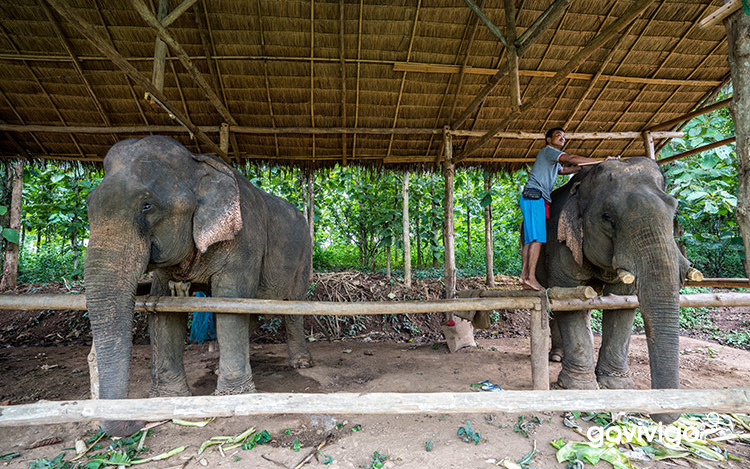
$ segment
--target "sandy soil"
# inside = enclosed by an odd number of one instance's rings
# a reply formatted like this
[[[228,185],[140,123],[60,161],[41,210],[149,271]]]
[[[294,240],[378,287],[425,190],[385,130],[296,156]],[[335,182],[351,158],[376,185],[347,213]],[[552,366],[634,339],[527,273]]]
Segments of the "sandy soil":
[[[563,425],[561,412],[535,415],[542,421],[527,437],[513,431],[520,414],[408,415],[284,415],[217,419],[205,428],[188,428],[169,423],[156,427],[146,441],[151,456],[182,445],[191,445],[185,452],[166,461],[150,463],[145,467],[166,468],[176,467],[191,468],[213,467],[262,468],[295,467],[330,434],[330,442],[304,467],[362,468],[373,462],[373,452],[387,455],[386,468],[494,468],[488,460],[519,459],[531,451],[535,441],[538,451],[532,462],[537,469],[565,467],[555,461],[555,449],[548,443],[559,438],[580,441],[585,439]],[[251,345],[251,360],[258,389],[263,392],[472,392],[471,384],[488,379],[508,390],[531,389],[528,338],[479,339],[480,348],[466,353],[449,354],[444,344],[419,344],[368,341],[316,342],[310,343],[316,366],[305,370],[292,370],[287,363],[284,344]],[[0,400],[16,404],[44,399],[55,400],[82,399],[88,396],[87,346],[14,347],[0,348]],[[684,388],[723,388],[746,387],[750,379],[750,352],[685,337],[681,338],[681,378]],[[9,467],[26,467],[37,458],[52,458],[98,427],[92,423],[42,426],[23,428],[0,428],[0,453],[21,452],[21,457],[0,463]],[[205,396],[214,390],[219,353],[208,351],[207,345],[191,345],[185,355],[192,393]],[[238,434],[251,427],[270,431],[274,441],[257,448],[224,455],[213,448],[196,457],[199,444],[213,436]],[[130,397],[145,397],[150,386],[148,346],[135,346]],[[633,335],[630,362],[637,389],[650,387],[645,337]],[[464,443],[455,433],[468,420],[481,437],[480,444]],[[34,442],[50,436],[59,437],[61,443],[34,449],[27,449]],[[750,447],[737,445],[728,448],[731,454],[750,459]],[[633,461],[638,468],[664,467],[675,464]],[[746,462],[729,461],[721,466],[731,468],[748,467]],[[555,380],[560,364],[551,364],[550,381]],[[298,452],[293,449],[294,439],[303,445]],[[432,451],[425,449],[428,441],[432,442]],[[601,461],[597,467],[610,467]],[[68,460],[74,451],[68,450]]]

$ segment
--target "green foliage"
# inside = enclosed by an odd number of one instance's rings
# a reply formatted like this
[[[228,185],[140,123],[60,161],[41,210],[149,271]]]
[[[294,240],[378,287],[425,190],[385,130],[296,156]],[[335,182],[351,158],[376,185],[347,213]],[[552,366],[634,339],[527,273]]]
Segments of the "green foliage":
[[[83,262],[79,261],[78,266],[74,268],[76,253],[69,249],[63,247],[61,252],[54,246],[45,245],[38,251],[34,251],[32,246],[25,246],[19,256],[18,277],[18,283],[47,283],[58,281],[83,278]]]
[[[18,231],[14,229],[8,228],[4,228],[0,224],[0,238],[12,243],[19,243],[20,237]],[[0,204],[0,217],[6,214],[8,210],[6,206]]]
[[[745,276],[742,261],[744,254],[738,226],[734,215],[737,204],[737,159],[733,144],[702,152],[697,155],[669,163],[664,172],[670,193],[678,199],[678,221],[684,230],[680,240],[687,250],[687,255],[706,276],[719,277],[730,277]],[[684,128],[687,137],[673,140],[665,150],[664,157],[694,148],[734,135],[734,126],[727,110],[722,110],[694,118]]]
[[[471,426],[470,420],[466,420],[464,426],[458,428],[457,435],[465,442],[469,443],[473,442],[477,446],[481,440],[481,433],[475,431]]]
[[[382,469],[384,466],[387,459],[387,455],[378,453],[379,452],[375,451],[372,456],[372,460],[369,464],[364,467],[367,469]]]

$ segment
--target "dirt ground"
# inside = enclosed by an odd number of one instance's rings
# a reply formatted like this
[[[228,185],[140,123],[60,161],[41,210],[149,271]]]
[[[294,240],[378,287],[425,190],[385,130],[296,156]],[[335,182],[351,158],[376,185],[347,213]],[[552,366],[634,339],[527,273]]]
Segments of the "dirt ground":
[[[536,443],[537,452],[531,464],[538,469],[566,467],[556,462],[552,440],[586,441],[563,423],[562,412],[540,414],[328,415],[279,415],[217,419],[202,429],[166,423],[155,428],[145,442],[151,456],[188,444],[186,451],[167,460],[149,463],[140,467],[171,468],[235,467],[240,468],[294,468],[322,442],[328,441],[304,467],[364,468],[373,463],[373,452],[388,456],[384,468],[488,468],[504,458],[516,461],[528,454]],[[250,347],[254,378],[259,392],[329,393],[338,392],[478,392],[470,385],[487,379],[507,390],[531,390],[529,340],[523,327],[529,313],[524,311],[502,313],[514,330],[493,331],[478,339],[479,349],[450,355],[444,343],[430,333],[413,333],[419,340],[394,337],[392,328],[370,329],[353,338],[329,342],[322,333],[312,333],[316,340],[309,343],[316,366],[297,371],[288,366],[284,343],[253,343]],[[55,346],[5,346],[0,349],[0,400],[15,404],[46,400],[87,399],[90,388],[86,357],[90,347],[82,343],[70,345],[77,338],[72,335]],[[681,337],[681,380],[683,388],[746,388],[750,379],[750,352],[694,338]],[[51,459],[65,450],[69,460],[73,455],[74,441],[94,433],[98,428],[95,422],[77,424],[0,428],[0,454],[21,453],[20,457],[0,463],[8,467],[25,467],[38,458]],[[218,352],[209,351],[208,345],[191,344],[186,348],[185,361],[191,388],[194,395],[208,395],[215,389]],[[201,443],[217,435],[236,435],[252,427],[270,432],[274,440],[252,450],[233,450],[223,455],[215,446],[196,456]],[[130,397],[146,397],[150,386],[150,346],[136,344],[131,369]],[[650,388],[645,336],[634,335],[631,342],[630,367],[638,389]],[[707,466],[733,468],[749,467],[750,447],[738,444],[728,447],[729,453],[743,459]],[[636,468],[696,466],[683,460],[652,462],[632,461]],[[478,444],[463,442],[456,433],[468,421],[481,438]],[[540,423],[525,436],[513,429],[522,416],[526,423],[536,417]],[[60,442],[30,450],[34,442],[55,436]],[[745,325],[736,311],[726,313],[728,323]],[[560,365],[551,363],[550,382],[556,378]],[[33,327],[16,329],[38,338]],[[611,467],[603,460],[596,467]],[[295,452],[295,439],[302,446]],[[24,322],[15,317],[16,326]]]

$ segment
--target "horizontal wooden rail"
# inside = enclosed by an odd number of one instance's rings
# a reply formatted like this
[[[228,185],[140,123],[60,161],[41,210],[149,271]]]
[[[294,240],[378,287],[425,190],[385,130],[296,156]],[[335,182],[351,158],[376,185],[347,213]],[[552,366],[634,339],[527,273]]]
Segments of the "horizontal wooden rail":
[[[62,401],[41,401],[37,403],[0,407],[0,427],[65,423],[105,419],[112,420],[140,420],[153,421],[176,418],[186,419],[277,414],[423,414],[507,412],[516,413],[558,411],[665,412],[750,412],[750,388],[736,389],[588,390],[522,391],[447,393],[334,393],[330,394],[290,393],[254,394],[218,396],[166,397],[143,399]]]
[[[210,311],[220,313],[284,315],[334,315],[338,316],[429,313],[505,309],[537,309],[541,307],[540,297],[476,298],[427,301],[344,302],[300,301],[288,301],[255,299],[176,297],[138,296],[134,310],[152,312],[177,312]],[[85,295],[79,294],[51,295],[0,295],[0,310],[86,310]],[[552,311],[568,311],[586,309],[623,309],[640,307],[636,296],[626,296],[608,295],[587,300],[573,299],[550,299],[548,308]],[[680,295],[680,307],[690,307],[750,306],[750,293],[699,293]]]

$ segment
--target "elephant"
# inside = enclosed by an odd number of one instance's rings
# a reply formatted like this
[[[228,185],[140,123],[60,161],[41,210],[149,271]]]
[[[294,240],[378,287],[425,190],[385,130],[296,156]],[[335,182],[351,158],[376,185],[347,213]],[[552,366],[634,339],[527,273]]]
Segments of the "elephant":
[[[646,330],[652,389],[679,388],[679,291],[690,267],[689,261],[682,255],[673,237],[673,223],[678,201],[665,192],[664,178],[656,162],[645,157],[635,157],[624,160],[606,160],[594,166],[584,167],[566,184],[553,192],[547,231],[548,239],[537,267],[537,277],[546,286],[574,287],[579,285],[596,284],[602,286],[604,294],[637,295]],[[635,309],[604,311],[602,323],[602,343],[596,363],[594,359],[593,339],[589,327],[589,311],[555,312],[554,319],[558,326],[563,345],[562,366],[556,385],[566,389],[631,388],[635,385],[629,375],[628,352]],[[658,414],[651,417],[668,423],[680,416],[671,414]]]
[[[132,320],[138,281],[145,272],[152,272],[151,295],[169,295],[169,281],[192,282],[208,285],[213,296],[222,297],[304,300],[310,282],[312,242],[307,222],[299,210],[280,198],[261,191],[228,165],[211,155],[195,155],[174,139],[157,135],[120,141],[110,148],[104,160],[105,177],[88,196],[90,235],[85,262],[86,299],[99,371],[99,392],[102,399],[126,398],[132,347]],[[187,327],[187,313],[157,313],[149,315],[149,331],[152,353],[152,396],[190,396],[182,357]],[[216,330],[220,353],[216,394],[237,394],[255,391],[249,359],[250,316],[242,314],[216,314]],[[312,356],[307,348],[301,316],[289,316],[285,319],[290,366],[297,368],[312,367]],[[143,422],[127,421],[102,421],[102,429],[111,435],[128,436],[141,427]]]

